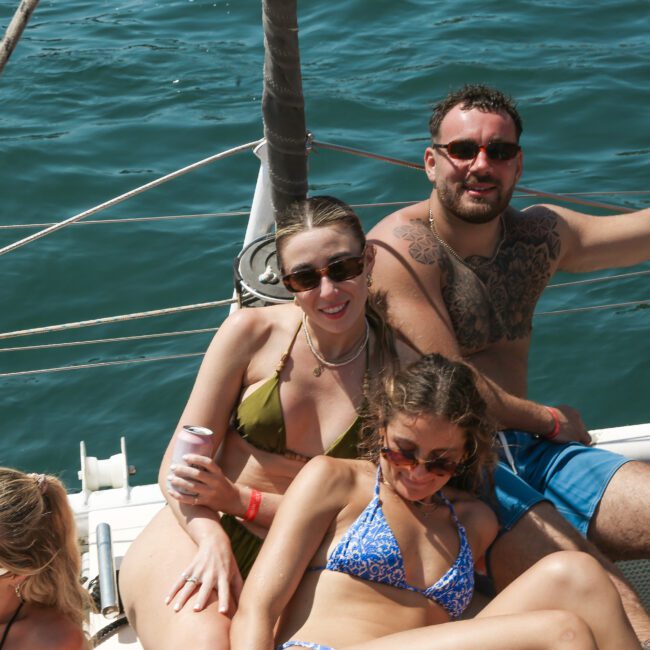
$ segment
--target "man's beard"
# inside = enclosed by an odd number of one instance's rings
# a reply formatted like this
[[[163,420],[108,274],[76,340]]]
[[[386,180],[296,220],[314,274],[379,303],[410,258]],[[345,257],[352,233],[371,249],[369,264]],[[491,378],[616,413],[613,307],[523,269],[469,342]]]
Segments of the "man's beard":
[[[436,188],[439,201],[445,210],[450,214],[465,222],[473,224],[483,224],[492,221],[500,216],[508,206],[514,190],[514,186],[504,195],[500,185],[490,178],[476,178],[475,182],[487,182],[494,185],[496,193],[494,198],[483,200],[479,198],[472,200],[465,196],[465,184],[461,184],[458,191],[448,184],[437,183]]]

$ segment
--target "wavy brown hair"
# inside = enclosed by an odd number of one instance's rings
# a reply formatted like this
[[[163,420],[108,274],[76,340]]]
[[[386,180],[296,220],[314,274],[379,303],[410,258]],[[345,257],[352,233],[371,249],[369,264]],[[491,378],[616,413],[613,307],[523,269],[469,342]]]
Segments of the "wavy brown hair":
[[[80,583],[81,562],[74,518],[64,486],[55,476],[27,474],[11,468],[0,467],[0,565],[16,575],[28,577],[22,584],[21,595],[26,602],[54,608],[78,625],[82,624],[85,612],[90,608],[91,599]]]
[[[297,201],[290,205],[281,217],[275,238],[279,267],[284,274],[283,252],[284,246],[293,236],[311,229],[333,227],[342,228],[348,232],[353,240],[358,244],[359,254],[366,248],[366,239],[360,219],[351,207],[343,201],[331,196],[315,196],[304,200]],[[397,356],[394,331],[387,322],[387,312],[385,295],[379,292],[368,293],[366,304],[366,315],[371,330],[374,336],[374,343],[369,362],[371,371],[368,375],[374,380],[397,370]]]
[[[462,465],[464,470],[450,481],[450,485],[475,493],[479,491],[495,464],[494,439],[495,425],[487,415],[487,407],[476,386],[474,371],[465,363],[451,360],[439,354],[430,354],[425,356],[377,384],[367,399],[368,409],[362,442],[359,447],[360,455],[364,458],[377,462],[382,444],[382,432],[398,413],[413,418],[429,415],[445,418],[462,429],[465,434],[465,452]]]

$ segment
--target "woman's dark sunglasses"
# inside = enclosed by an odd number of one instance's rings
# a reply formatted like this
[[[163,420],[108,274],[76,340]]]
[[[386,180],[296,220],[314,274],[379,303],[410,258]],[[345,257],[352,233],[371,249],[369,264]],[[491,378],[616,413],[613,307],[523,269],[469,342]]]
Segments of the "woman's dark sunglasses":
[[[284,285],[290,292],[301,292],[310,290],[316,288],[320,284],[322,277],[327,276],[334,282],[340,282],[354,278],[358,276],[363,272],[364,264],[364,255],[337,260],[320,269],[309,268],[284,275],[282,278]]]
[[[396,449],[392,449],[388,447],[381,447],[380,452],[387,461],[397,467],[408,467],[412,469],[419,465],[424,465],[427,472],[441,476],[454,475],[463,471],[465,465],[461,462],[457,462],[440,456],[426,460],[419,460],[414,453],[410,451]]]
[[[477,143],[471,140],[456,140],[445,144],[432,144],[433,148],[441,149],[445,149],[450,157],[460,160],[474,160],[482,150],[490,160],[501,161],[513,160],[520,150],[520,144],[509,142],[491,142],[484,146]]]

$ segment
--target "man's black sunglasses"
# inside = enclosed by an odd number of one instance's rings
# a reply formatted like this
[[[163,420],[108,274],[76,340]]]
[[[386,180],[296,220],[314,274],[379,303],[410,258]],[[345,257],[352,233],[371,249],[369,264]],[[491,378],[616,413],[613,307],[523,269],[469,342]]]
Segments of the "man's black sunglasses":
[[[364,255],[350,257],[337,260],[320,269],[310,268],[287,274],[282,277],[283,285],[292,293],[307,291],[316,288],[320,283],[322,277],[327,276],[334,282],[340,282],[354,278],[358,276],[363,272],[364,266]]]
[[[501,161],[513,160],[520,150],[520,145],[512,142],[500,142],[502,141],[491,142],[486,145],[480,145],[476,142],[472,140],[457,140],[444,144],[432,144],[432,148],[445,149],[451,158],[462,160],[474,160],[478,155],[480,151],[484,151],[487,156],[490,160]]]

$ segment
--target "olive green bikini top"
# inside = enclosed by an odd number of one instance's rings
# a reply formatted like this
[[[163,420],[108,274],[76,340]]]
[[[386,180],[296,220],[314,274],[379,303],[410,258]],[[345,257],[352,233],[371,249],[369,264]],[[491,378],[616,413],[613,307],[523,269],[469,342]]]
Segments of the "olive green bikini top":
[[[300,324],[272,376],[238,404],[234,417],[234,426],[245,440],[260,450],[283,455],[287,457],[306,461],[310,458],[286,448],[286,432],[279,391],[280,375],[301,328]],[[342,458],[356,458],[358,438],[361,426],[361,419],[358,415],[350,426],[324,451],[325,455]]]

